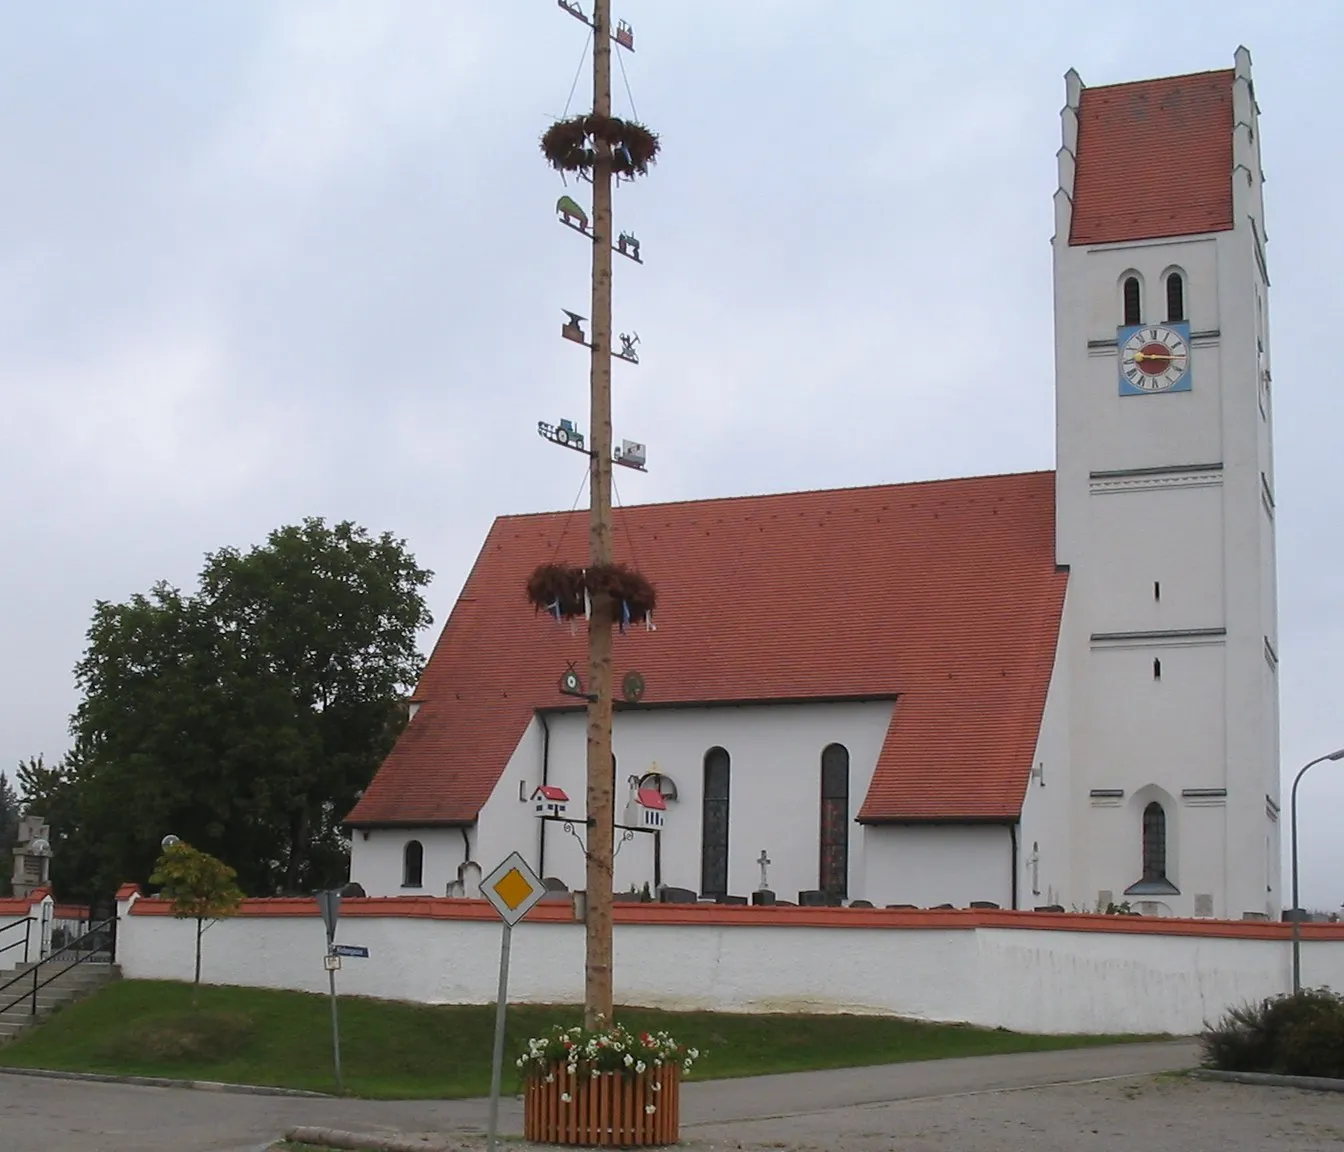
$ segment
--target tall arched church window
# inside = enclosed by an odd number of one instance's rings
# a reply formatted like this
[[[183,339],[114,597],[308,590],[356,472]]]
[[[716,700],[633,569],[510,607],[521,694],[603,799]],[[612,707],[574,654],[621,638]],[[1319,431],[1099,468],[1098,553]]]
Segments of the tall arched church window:
[[[423,879],[423,845],[417,839],[406,842],[403,858],[403,887],[412,888],[422,887]]]
[[[721,747],[713,747],[705,754],[703,770],[701,894],[710,896],[727,895],[728,887],[729,807],[731,766],[728,752]]]
[[[1142,324],[1141,295],[1140,285],[1137,277],[1131,276],[1124,281],[1123,288],[1123,297],[1124,325],[1129,326]]]
[[[819,887],[823,892],[843,898],[848,894],[849,802],[849,756],[846,746],[837,743],[826,746],[821,757],[820,865]]]
[[[1171,321],[1185,321],[1184,285],[1181,273],[1172,271],[1167,277],[1166,282],[1167,306],[1167,313],[1166,320]]]
[[[1153,800],[1146,806],[1143,813],[1142,836],[1142,848],[1143,882],[1148,883],[1166,881],[1167,856],[1166,815],[1161,804]]]

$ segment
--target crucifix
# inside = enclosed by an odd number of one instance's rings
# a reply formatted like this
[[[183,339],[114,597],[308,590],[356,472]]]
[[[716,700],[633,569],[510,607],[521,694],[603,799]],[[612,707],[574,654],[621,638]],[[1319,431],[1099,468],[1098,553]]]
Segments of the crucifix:
[[[1032,891],[1033,895],[1040,895],[1039,882],[1039,850],[1038,842],[1033,842],[1032,854],[1028,858],[1026,862],[1031,869],[1032,883]]]
[[[760,885],[757,891],[769,891],[767,872],[767,868],[772,862],[768,857],[766,850],[762,850],[756,862],[760,866],[761,872]]]

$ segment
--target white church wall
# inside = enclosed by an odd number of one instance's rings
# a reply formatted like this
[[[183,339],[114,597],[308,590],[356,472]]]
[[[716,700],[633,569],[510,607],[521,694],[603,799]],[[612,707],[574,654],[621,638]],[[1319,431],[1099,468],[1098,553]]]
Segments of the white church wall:
[[[661,839],[662,882],[700,892],[704,757],[712,747],[724,747],[730,754],[729,892],[747,897],[759,884],[758,855],[765,849],[770,860],[768,881],[781,898],[796,899],[797,891],[817,888],[819,871],[820,761],[823,748],[834,742],[846,745],[850,760],[850,898],[859,898],[861,830],[853,821],[866,794],[891,717],[892,701],[621,710],[613,724],[613,747],[617,762],[616,808],[620,817],[628,797],[628,777],[659,769],[676,783],[679,798],[669,804]],[[584,862],[580,843],[553,822],[545,830],[545,861],[540,860],[540,833],[530,800],[519,801],[542,782],[544,735],[540,718],[530,726],[481,814],[479,855],[487,870],[514,849],[572,889],[585,887]],[[546,781],[564,789],[570,797],[569,813],[582,821],[586,806],[586,719],[581,712],[547,715],[550,739]],[[614,890],[620,892],[654,883],[652,835],[642,833],[622,844],[615,860]]]
[[[853,909],[783,909],[629,905],[616,908],[615,971],[618,1003],[670,1008],[754,1012],[846,1012],[888,1014],[1044,1033],[1193,1033],[1234,1004],[1284,991],[1290,986],[1289,933],[1283,924],[1152,921],[1023,912],[905,912]],[[499,921],[483,901],[346,901],[336,940],[370,948],[369,959],[346,959],[338,976],[340,993],[432,1003],[491,1003],[496,993]],[[325,992],[323,925],[310,900],[249,901],[241,915],[212,926],[203,951],[203,979],[208,983]],[[514,931],[509,998],[516,1003],[578,1003],[582,1000],[584,930],[565,905],[542,904]],[[191,980],[194,923],[170,917],[160,901],[137,900],[119,928],[118,960],[127,979]],[[1303,946],[1303,982],[1344,988],[1344,925],[1310,925]]]
[[[468,849],[464,834],[475,842],[474,830],[461,827],[421,827],[423,828],[353,830],[351,837],[351,879],[361,884],[368,896],[386,897],[408,895],[447,896],[448,885],[458,880],[458,869],[467,857]],[[418,886],[406,886],[404,868],[406,847],[413,840],[422,845],[422,883]]]
[[[1115,488],[1096,490],[1090,500],[1089,562],[1107,574],[1107,580],[1078,585],[1089,590],[1088,613],[1091,633],[1107,633],[1222,626],[1224,620],[1222,491],[1217,481],[1199,486],[1127,487],[1119,480]]]
[[[946,902],[963,909],[973,901],[992,901],[1005,908],[1011,907],[1012,864],[1010,829],[1004,826],[944,825],[883,825],[865,827],[866,898],[879,906],[903,902],[927,909]]]
[[[1164,644],[1150,642],[1109,647],[1094,646],[1089,655],[1089,722],[1093,738],[1087,773],[1089,779],[1088,846],[1094,890],[1083,898],[1089,903],[1108,891],[1116,902],[1150,898],[1124,895],[1124,890],[1142,879],[1142,813],[1147,803],[1157,799],[1166,814],[1167,877],[1181,893],[1150,897],[1161,901],[1166,915],[1193,916],[1196,894],[1217,895],[1223,884],[1192,889],[1193,875],[1186,875],[1187,867],[1211,865],[1223,876],[1225,848],[1221,808],[1207,808],[1200,819],[1186,820],[1192,811],[1179,802],[1186,789],[1224,788],[1224,648],[1220,642],[1192,643],[1174,640]],[[1161,679],[1154,678],[1153,659],[1161,660]],[[1215,907],[1214,915],[1227,915],[1227,908]]]
[[[1043,905],[1072,905],[1079,872],[1074,862],[1075,797],[1077,776],[1071,764],[1071,697],[1074,687],[1071,672],[1072,632],[1080,615],[1072,585],[1066,592],[1052,673],[1038,733],[1032,772],[1025,789],[1019,829],[1018,870],[1018,907],[1028,909]]]

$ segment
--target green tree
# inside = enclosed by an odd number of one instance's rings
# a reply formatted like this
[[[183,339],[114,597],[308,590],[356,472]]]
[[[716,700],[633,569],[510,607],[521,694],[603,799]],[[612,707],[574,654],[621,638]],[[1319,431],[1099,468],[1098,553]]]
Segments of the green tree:
[[[23,776],[26,797],[53,825],[53,874],[70,894],[107,893],[126,880],[143,881],[154,866],[164,834],[176,834],[234,866],[244,892],[266,894],[339,885],[348,873],[348,848],[338,825],[385,757],[405,721],[403,702],[423,668],[415,639],[432,622],[421,591],[431,577],[390,533],[375,537],[347,521],[331,526],[312,518],[270,533],[266,544],[244,552],[227,547],[207,556],[198,591],[189,595],[163,582],[121,604],[98,602],[76,676],[84,697],[71,721],[75,747],[59,766]]]
[[[150,883],[161,886],[161,895],[171,902],[174,916],[181,919],[187,918],[196,920],[194,984],[200,987],[202,941],[207,919],[211,923],[235,913],[244,897],[235,882],[237,872],[217,858],[179,841],[165,846],[149,879]]]
[[[11,888],[11,875],[10,870],[13,860],[12,851],[16,843],[20,813],[20,799],[4,773],[0,773],[0,893],[7,893]]]

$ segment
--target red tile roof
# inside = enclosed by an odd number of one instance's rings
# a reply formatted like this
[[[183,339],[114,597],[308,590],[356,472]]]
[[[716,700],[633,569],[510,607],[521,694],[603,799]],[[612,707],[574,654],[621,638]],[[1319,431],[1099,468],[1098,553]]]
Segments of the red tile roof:
[[[1070,245],[1095,244],[1196,234],[1233,228],[1233,70],[1225,70],[1084,89],[1081,96]]]
[[[616,559],[635,563],[660,589],[654,632],[637,626],[615,640],[615,683],[631,668],[645,675],[642,705],[887,697],[898,699],[860,819],[867,820],[1012,819],[1020,813],[1053,663],[1067,576],[1054,563],[1054,473],[1040,473],[643,506],[616,510]],[[416,695],[422,706],[347,821],[353,826],[471,822],[492,792],[535,711],[565,704],[556,686],[568,660],[585,669],[586,635],[535,613],[525,599],[524,582],[535,565],[553,558],[582,563],[587,548],[587,511],[497,518],[429,661]]]

